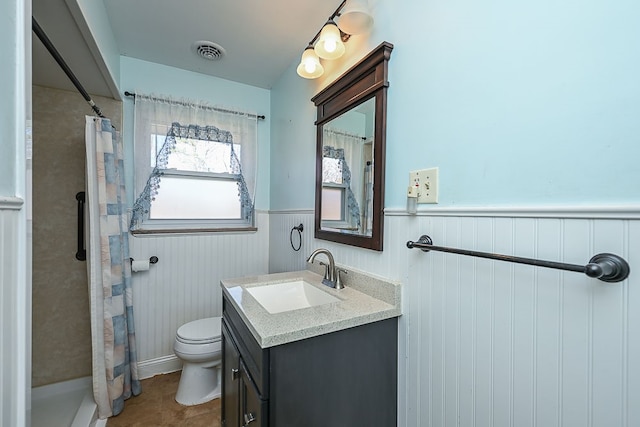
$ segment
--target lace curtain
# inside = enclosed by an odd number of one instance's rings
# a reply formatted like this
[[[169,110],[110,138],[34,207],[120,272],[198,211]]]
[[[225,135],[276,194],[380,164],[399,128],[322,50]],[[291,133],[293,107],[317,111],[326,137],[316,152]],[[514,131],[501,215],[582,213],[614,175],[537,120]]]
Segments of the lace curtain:
[[[368,161],[364,169],[364,205],[362,209],[362,228],[365,235],[371,236],[373,232],[373,165]]]
[[[257,170],[257,119],[255,114],[244,112],[237,112],[227,108],[212,107],[203,103],[190,100],[175,100],[168,97],[159,97],[136,93],[134,117],[135,159],[135,173],[134,180],[135,194],[140,195],[134,206],[131,225],[134,230],[148,214],[148,208],[160,177],[158,170],[165,164],[176,137],[188,136],[193,137],[197,134],[199,139],[224,142],[241,146],[239,159],[233,149],[230,161],[235,173],[239,173],[241,164],[242,181],[239,190],[245,207],[250,207],[249,211],[245,210],[244,215],[251,215],[254,204]],[[151,151],[152,146],[151,142],[154,135],[168,135],[165,143],[157,155]],[[155,165],[150,161],[156,157]]]

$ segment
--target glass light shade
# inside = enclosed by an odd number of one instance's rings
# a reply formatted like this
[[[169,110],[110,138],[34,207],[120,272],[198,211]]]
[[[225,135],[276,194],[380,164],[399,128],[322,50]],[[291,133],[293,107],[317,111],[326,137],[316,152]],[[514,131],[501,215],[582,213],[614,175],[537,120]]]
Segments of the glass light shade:
[[[373,25],[373,18],[370,14],[366,0],[348,0],[345,6],[339,14],[338,23],[339,28],[345,33],[352,35],[362,34],[370,31]]]
[[[345,51],[345,47],[341,39],[340,31],[333,21],[328,21],[322,29],[318,40],[315,46],[315,52],[320,58],[327,59],[336,59],[343,55]]]
[[[305,50],[302,55],[301,61],[297,68],[297,74],[303,78],[312,79],[320,77],[323,74],[324,70],[323,66],[320,64],[319,59],[314,50],[312,46],[308,46]]]

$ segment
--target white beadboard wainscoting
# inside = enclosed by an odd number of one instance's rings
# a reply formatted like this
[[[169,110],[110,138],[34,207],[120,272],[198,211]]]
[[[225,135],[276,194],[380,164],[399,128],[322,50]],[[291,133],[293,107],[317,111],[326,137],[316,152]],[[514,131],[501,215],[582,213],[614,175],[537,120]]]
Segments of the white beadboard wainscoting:
[[[304,259],[315,247],[329,247],[339,264],[403,283],[403,315],[400,319],[399,366],[399,426],[411,427],[475,426],[548,427],[630,427],[640,425],[640,226],[639,209],[626,210],[606,209],[565,209],[554,214],[551,209],[465,210],[408,216],[399,211],[386,213],[384,251],[380,253],[313,239],[313,212],[272,212],[270,220],[270,266],[273,271],[304,268]],[[439,245],[584,265],[596,253],[609,252],[623,256],[631,266],[631,275],[625,282],[608,284],[581,274],[446,253],[406,249],[406,240],[416,240],[426,233]],[[289,244],[289,230],[301,222],[305,225],[303,250],[294,253]]]
[[[314,234],[314,219],[313,210],[292,210],[290,211],[282,211],[272,212],[270,216],[270,225],[269,242],[271,254],[269,262],[269,269],[270,273],[304,270],[306,257],[315,249]],[[301,223],[304,228],[301,234],[302,241],[300,242],[297,231],[291,229],[300,225]],[[299,251],[295,251],[290,241],[290,237],[293,242],[294,247],[298,249],[298,244],[301,242]]]
[[[32,239],[28,233],[24,202],[21,198],[0,196],[0,363],[3,371],[0,375],[0,425],[5,426],[23,425],[30,420],[27,413],[30,409],[30,362],[31,316],[30,283],[27,278],[28,272],[28,240]]]
[[[134,260],[144,260],[156,255],[160,260],[147,271],[132,273],[132,281],[134,304],[134,315],[139,365],[142,379],[181,368],[180,362],[173,353],[173,344],[177,328],[189,321],[222,314],[222,299],[220,279],[267,273],[269,256],[269,215],[265,212],[256,212],[257,232],[213,233],[198,235],[159,235],[139,237],[130,237],[130,254]]]

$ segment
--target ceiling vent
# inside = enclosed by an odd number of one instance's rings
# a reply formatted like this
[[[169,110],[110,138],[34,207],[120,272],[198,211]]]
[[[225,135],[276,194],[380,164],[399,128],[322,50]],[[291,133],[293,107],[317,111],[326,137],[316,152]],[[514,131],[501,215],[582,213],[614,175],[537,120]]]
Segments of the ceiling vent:
[[[205,59],[212,61],[220,60],[226,53],[225,49],[221,46],[215,43],[208,41],[198,41],[192,44],[193,49],[197,55]]]

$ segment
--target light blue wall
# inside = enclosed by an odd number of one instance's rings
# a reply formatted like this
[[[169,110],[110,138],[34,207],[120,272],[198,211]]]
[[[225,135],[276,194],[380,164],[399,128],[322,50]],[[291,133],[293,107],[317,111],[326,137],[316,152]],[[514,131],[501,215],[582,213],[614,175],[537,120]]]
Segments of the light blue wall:
[[[272,134],[271,139],[271,192],[270,203],[271,209],[285,210],[290,209],[310,209],[314,208],[315,174],[315,128],[313,124],[315,117],[315,107],[309,100],[314,94],[312,85],[307,81],[298,77],[295,70],[298,64],[292,64],[283,76],[278,84],[272,88],[271,93]]]
[[[471,1],[370,0],[374,10],[375,28],[369,36],[357,36],[347,43],[348,58],[327,64],[328,75],[324,80],[306,81],[296,76],[294,63],[272,89],[273,137],[273,151],[279,154],[273,162],[271,209],[313,208],[314,109],[310,97],[385,39],[395,45],[390,64],[387,141],[386,207],[404,208],[409,170],[438,166],[440,171],[440,206],[559,205],[604,205],[640,202],[640,25],[640,3],[633,0],[596,0],[586,3],[543,1],[514,3],[505,0]]]
[[[270,143],[270,94],[268,90],[158,64],[121,56],[121,74],[120,87],[125,91],[170,96],[176,98],[184,98],[203,101],[211,105],[221,105],[247,111],[254,111],[258,114],[266,116],[266,120],[258,120],[258,172],[255,204],[257,209],[269,209]],[[123,137],[125,148],[126,162],[125,166],[127,171],[132,171],[133,147],[133,99],[124,96],[124,114]],[[127,188],[133,189],[133,177],[127,173]],[[129,194],[129,204],[133,204],[133,195]]]
[[[3,52],[4,62],[2,66],[4,76],[0,80],[0,96],[2,100],[0,104],[0,129],[2,129],[0,139],[0,196],[14,196],[16,189],[16,157],[17,139],[16,134],[20,131],[16,126],[16,98],[21,96],[18,73],[23,67],[18,65],[17,34],[19,28],[16,23],[16,2],[10,1],[0,4],[0,52]]]

